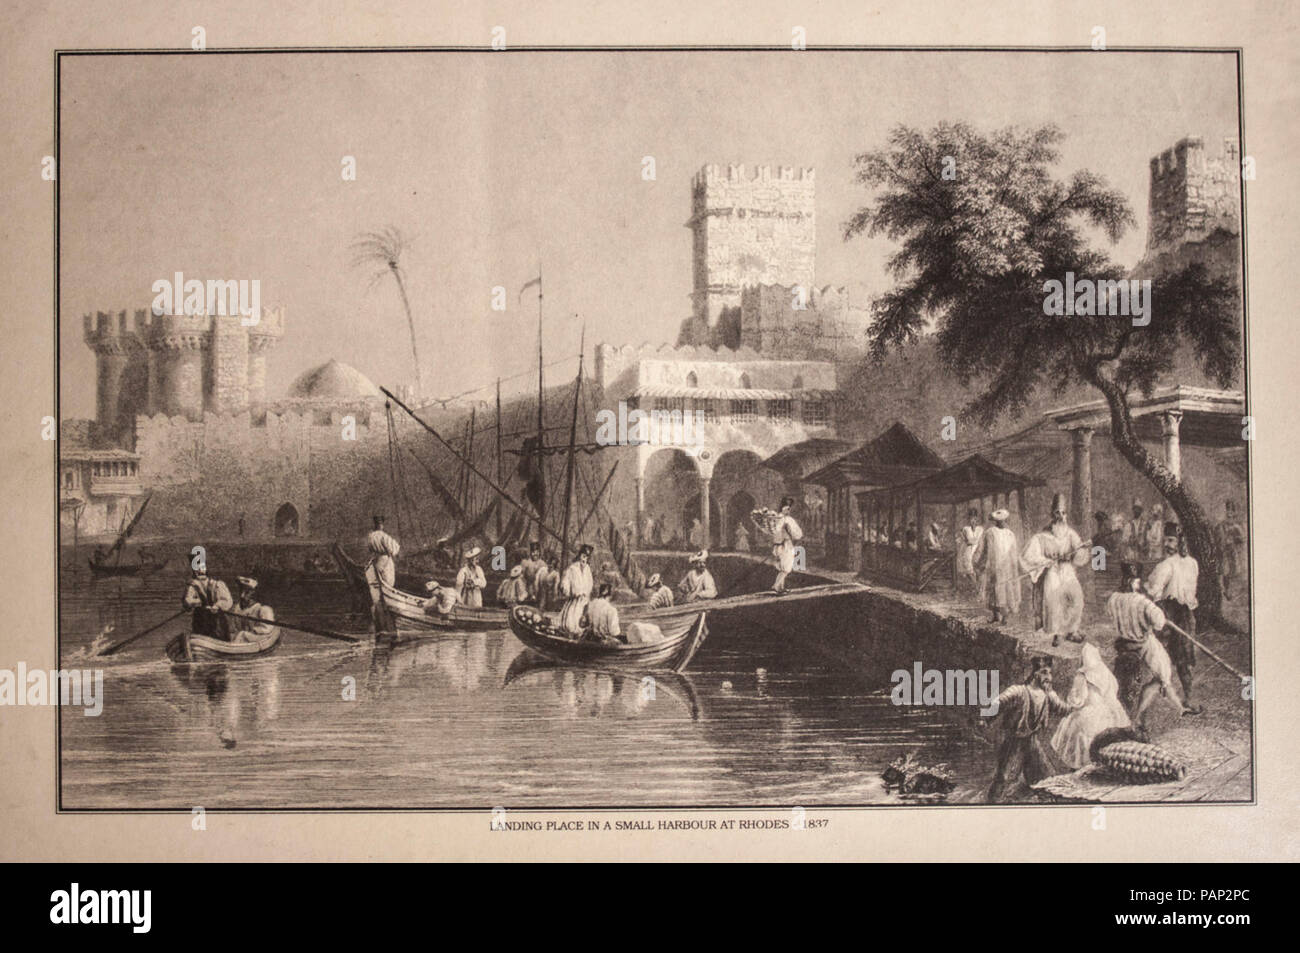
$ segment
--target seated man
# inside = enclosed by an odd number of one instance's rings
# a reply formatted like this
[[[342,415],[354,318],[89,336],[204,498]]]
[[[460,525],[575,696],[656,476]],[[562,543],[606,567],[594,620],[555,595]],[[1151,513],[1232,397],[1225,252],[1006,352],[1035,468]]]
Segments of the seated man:
[[[589,602],[584,611],[586,625],[583,626],[584,638],[604,642],[625,642],[620,628],[618,612],[610,599],[612,588],[608,583],[601,583],[596,597]]]
[[[249,577],[238,577],[239,601],[234,611],[238,615],[231,617],[231,643],[257,642],[275,631],[273,609],[256,601],[255,592],[258,585],[257,580]]]
[[[509,609],[519,604],[528,602],[530,596],[528,586],[524,578],[524,568],[521,563],[511,568],[508,578],[502,581],[497,590],[497,602]]]
[[[708,551],[699,551],[690,559],[690,569],[680,582],[678,588],[686,603],[703,600],[711,600],[717,597],[717,588],[713,576],[707,567]]]
[[[424,605],[427,613],[431,608],[443,616],[449,616],[459,601],[456,591],[448,587],[444,587],[435,580],[430,580],[426,585],[426,589],[430,594]]]
[[[641,596],[647,601],[651,609],[665,608],[674,605],[675,599],[672,589],[662,582],[660,574],[656,572],[650,576]]]

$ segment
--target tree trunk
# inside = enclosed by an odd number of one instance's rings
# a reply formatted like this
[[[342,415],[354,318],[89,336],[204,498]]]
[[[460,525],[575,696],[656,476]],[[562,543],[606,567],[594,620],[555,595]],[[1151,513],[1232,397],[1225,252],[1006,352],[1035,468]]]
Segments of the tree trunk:
[[[1085,370],[1086,378],[1103,393],[1111,413],[1111,440],[1120,453],[1132,466],[1149,479],[1178,516],[1189,550],[1199,564],[1197,595],[1200,613],[1222,625],[1220,576],[1221,556],[1212,526],[1202,508],[1187,491],[1180,479],[1142,444],[1135,431],[1124,391],[1113,381],[1106,378],[1095,367]]]
[[[400,270],[394,265],[390,263],[390,268],[397,283],[408,322],[415,375],[415,383],[417,394],[422,399],[424,395],[421,378],[420,365],[416,342],[416,331],[409,302]]]

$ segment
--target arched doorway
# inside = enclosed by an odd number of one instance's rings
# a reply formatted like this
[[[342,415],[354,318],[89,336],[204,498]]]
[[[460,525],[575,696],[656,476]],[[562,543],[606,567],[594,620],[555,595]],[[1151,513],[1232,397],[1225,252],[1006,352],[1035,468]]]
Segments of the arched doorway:
[[[688,496],[699,492],[699,473],[695,459],[677,448],[659,448],[647,459],[643,469],[645,515],[653,524],[653,536],[642,544],[652,548],[668,547],[684,548],[689,544],[685,541],[692,523],[689,519],[684,524],[680,502]],[[698,515],[698,504],[694,515]]]
[[[275,536],[297,536],[299,532],[299,513],[291,503],[286,502],[277,509],[274,519],[273,530]]]

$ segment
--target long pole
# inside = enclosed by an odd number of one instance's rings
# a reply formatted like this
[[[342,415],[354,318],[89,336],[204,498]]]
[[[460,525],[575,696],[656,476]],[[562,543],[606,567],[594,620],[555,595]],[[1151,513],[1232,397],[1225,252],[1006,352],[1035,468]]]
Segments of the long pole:
[[[458,459],[466,463],[470,470],[504,499],[526,516],[532,517],[532,509],[514,498],[510,493],[495,483],[491,478],[465,459],[448,441],[429,424],[421,418],[407,405],[385,388],[381,386],[380,391],[407,413],[439,442],[443,446]],[[562,536],[539,521],[540,531],[562,542]]]
[[[575,384],[566,471],[565,507],[562,531],[563,538],[560,566],[568,566],[569,536],[576,472],[576,430],[585,355],[585,324],[581,338],[578,372]]]

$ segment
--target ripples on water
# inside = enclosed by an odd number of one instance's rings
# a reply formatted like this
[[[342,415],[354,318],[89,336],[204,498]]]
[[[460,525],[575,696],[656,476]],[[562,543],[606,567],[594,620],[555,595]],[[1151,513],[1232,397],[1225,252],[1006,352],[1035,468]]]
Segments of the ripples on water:
[[[163,645],[189,622],[183,618],[94,664],[104,669],[104,711],[95,719],[69,708],[62,713],[62,808],[440,808],[736,805],[794,806],[900,802],[880,781],[880,770],[902,752],[948,764],[959,784],[948,801],[978,800],[993,772],[989,745],[936,709],[901,709],[890,704],[888,671],[848,671],[796,632],[730,629],[711,619],[711,636],[684,676],[656,675],[651,696],[640,678],[551,665],[526,652],[508,631],[464,634],[391,646],[349,645],[286,630],[275,654],[246,662],[174,666],[163,657]],[[64,569],[61,613],[63,660],[69,667],[110,624],[113,642],[176,612],[185,577],[177,572],[140,579],[96,579]],[[349,615],[341,582],[317,581],[291,589],[268,588],[263,597],[287,620],[337,631],[360,631],[363,621]],[[355,701],[343,700],[346,678],[355,679]]]

